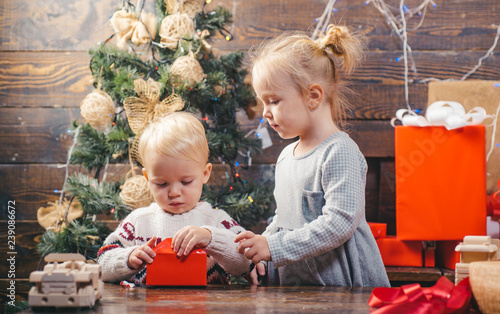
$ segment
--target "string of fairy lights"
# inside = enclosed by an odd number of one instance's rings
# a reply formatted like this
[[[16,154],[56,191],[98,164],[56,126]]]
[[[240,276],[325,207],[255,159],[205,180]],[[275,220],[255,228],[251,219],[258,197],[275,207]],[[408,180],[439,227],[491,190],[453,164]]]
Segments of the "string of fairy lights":
[[[437,5],[433,0],[424,0],[414,8],[410,8],[406,5],[404,0],[399,0],[399,7],[389,5],[383,0],[366,0],[364,4],[373,6],[385,19],[387,24],[392,28],[393,32],[402,41],[403,56],[396,58],[396,62],[403,60],[404,64],[404,87],[405,103],[408,110],[418,113],[420,109],[412,110],[409,99],[409,87],[410,79],[408,78],[410,66],[416,78],[418,71],[413,56],[412,49],[408,42],[408,32],[412,32],[418,30],[423,24],[429,5],[436,9]],[[428,78],[418,80],[417,83],[426,83],[432,81],[464,81],[477,71],[481,66],[483,61],[492,55],[498,43],[500,36],[500,25],[491,25],[496,28],[496,35],[491,46],[484,55],[480,57],[476,65],[459,79],[451,78],[446,79]],[[338,12],[334,7],[336,0],[328,0],[322,15],[314,20],[317,24],[313,34],[313,39],[317,37],[322,31],[324,31],[329,23],[333,13]],[[499,103],[492,124],[493,128],[491,145],[487,155],[487,162],[495,147],[500,147],[500,143],[495,143],[496,126],[500,112],[500,105]],[[414,17],[418,17],[419,20],[415,27],[408,28],[407,21]],[[500,82],[493,83],[496,88],[500,87]]]
[[[409,72],[412,71],[414,76],[417,76],[418,72],[413,56],[413,52],[408,40],[408,32],[413,32],[417,30],[422,26],[429,8],[436,8],[437,4],[432,0],[424,0],[417,6],[410,8],[406,5],[404,0],[400,0],[398,6],[388,5],[385,0],[365,0],[364,5],[374,7],[383,17],[394,33],[402,41],[402,46],[403,56],[396,58],[396,61],[404,61],[404,87],[405,103],[408,110],[412,111],[409,98],[409,84],[414,81],[409,79]],[[459,79],[450,78],[446,79],[429,78],[421,79],[414,82],[421,83],[426,83],[432,81],[463,81],[476,72],[481,66],[483,61],[492,55],[498,43],[500,36],[500,25],[493,25],[497,32],[492,45],[484,55],[480,57],[476,65]],[[316,26],[312,35],[313,39],[317,38],[326,28],[333,16],[338,11],[334,6],[338,0],[328,0],[322,15],[314,20]],[[69,160],[78,137],[78,128],[73,139],[73,144],[68,153],[68,160],[66,164],[66,174],[62,190],[54,190],[55,193],[60,193],[60,205],[63,197],[63,192],[68,176]],[[496,125],[500,111],[500,103],[494,116],[492,140],[490,149],[487,155],[488,159],[495,147],[499,147],[500,145],[494,141]],[[265,120],[261,118],[257,129],[250,131],[260,138],[261,134],[257,131],[263,126]],[[414,27],[408,27],[407,21],[413,18],[419,19]],[[221,33],[227,41],[232,40],[233,36],[229,31],[223,30],[228,33]],[[247,153],[244,157],[248,157],[248,166],[251,166],[251,157]],[[137,7],[143,8],[143,1],[139,0]],[[500,83],[495,83],[495,87],[500,87]],[[239,167],[240,163],[236,161],[235,166]],[[206,0],[206,4],[210,4],[211,0]],[[159,44],[153,42],[153,46]],[[210,12],[203,14],[212,14]]]

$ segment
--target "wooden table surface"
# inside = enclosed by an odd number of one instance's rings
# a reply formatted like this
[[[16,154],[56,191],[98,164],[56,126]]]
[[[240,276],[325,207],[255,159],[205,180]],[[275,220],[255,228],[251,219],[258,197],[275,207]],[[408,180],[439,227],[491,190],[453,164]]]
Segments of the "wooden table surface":
[[[336,313],[369,313],[370,309],[367,303],[373,288],[319,287],[302,286],[288,287],[276,287],[229,285],[209,285],[208,287],[194,288],[143,287],[127,288],[112,284],[106,284],[102,299],[97,303],[93,309],[79,309],[78,312],[101,313],[205,313],[294,313],[298,312],[307,313],[319,313],[323,312]],[[57,311],[52,310],[48,312],[66,313],[67,309],[57,309]],[[23,313],[34,313],[31,311],[24,311]]]

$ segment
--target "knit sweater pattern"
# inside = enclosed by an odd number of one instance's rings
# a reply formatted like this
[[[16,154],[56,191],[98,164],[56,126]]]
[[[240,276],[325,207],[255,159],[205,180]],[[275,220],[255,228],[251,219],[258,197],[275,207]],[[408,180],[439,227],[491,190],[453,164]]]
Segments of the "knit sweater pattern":
[[[236,276],[244,276],[250,271],[251,263],[245,256],[237,251],[237,245],[234,241],[235,236],[245,230],[222,209],[214,209],[207,202],[199,202],[196,207],[189,211],[181,214],[171,214],[161,209],[156,202],[147,207],[136,209],[123,220],[115,231],[108,236],[98,253],[97,262],[102,265],[103,275],[103,280],[107,282],[117,282],[125,280],[141,285],[145,285],[147,270],[146,266],[136,270],[129,268],[127,264],[129,256],[135,248],[145,243],[155,236],[157,237],[156,244],[167,238],[173,237],[177,231],[186,226],[191,225],[208,229],[212,235],[212,239],[209,245],[204,249],[207,253],[207,282],[228,284],[229,280],[229,274]]]

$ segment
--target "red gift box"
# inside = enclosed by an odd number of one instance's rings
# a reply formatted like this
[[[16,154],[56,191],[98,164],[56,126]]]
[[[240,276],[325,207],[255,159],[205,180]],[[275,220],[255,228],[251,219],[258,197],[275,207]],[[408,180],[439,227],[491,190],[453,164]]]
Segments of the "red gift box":
[[[153,249],[156,253],[153,263],[147,266],[146,283],[148,285],[175,286],[207,286],[207,255],[205,251],[201,249],[193,249],[189,255],[180,257],[172,250],[171,245],[172,238],[167,238],[161,242]]]
[[[393,236],[386,236],[388,237],[376,239],[377,244],[385,266],[401,266],[424,267],[434,267],[434,250],[423,250],[422,241],[402,241]]]
[[[482,124],[453,130],[447,130],[443,127],[418,127],[396,126],[395,131],[396,208],[396,233],[399,240],[459,240],[468,234],[486,235],[486,169],[485,146],[485,128]]]

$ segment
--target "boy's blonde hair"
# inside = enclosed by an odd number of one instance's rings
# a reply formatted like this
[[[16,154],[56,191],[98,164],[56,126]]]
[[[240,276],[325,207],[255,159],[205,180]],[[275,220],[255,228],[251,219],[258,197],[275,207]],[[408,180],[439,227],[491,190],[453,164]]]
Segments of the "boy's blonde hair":
[[[338,70],[342,69],[346,74],[350,74],[364,57],[364,37],[352,34],[347,27],[330,24],[327,29],[325,35],[321,38],[314,40],[304,33],[298,32],[287,32],[265,43],[250,52],[253,63],[252,75],[268,87],[279,87],[280,82],[275,78],[280,74],[287,75],[301,94],[306,98],[310,86],[314,84],[320,84],[324,91],[327,102],[331,105],[332,119],[336,124],[341,126],[346,119],[350,108],[346,95],[349,91],[344,83],[339,80]]]
[[[204,127],[197,117],[190,113],[186,112],[176,112],[149,124],[144,131],[141,136],[138,148],[139,155],[142,161],[145,161],[145,156],[150,149],[155,149],[158,153],[162,155],[184,160],[191,160],[203,163],[208,162],[209,149]]]

